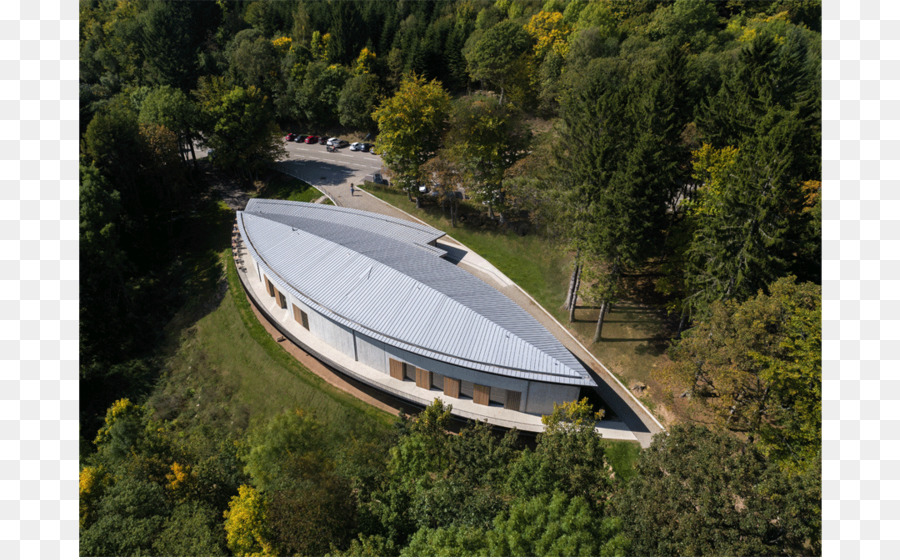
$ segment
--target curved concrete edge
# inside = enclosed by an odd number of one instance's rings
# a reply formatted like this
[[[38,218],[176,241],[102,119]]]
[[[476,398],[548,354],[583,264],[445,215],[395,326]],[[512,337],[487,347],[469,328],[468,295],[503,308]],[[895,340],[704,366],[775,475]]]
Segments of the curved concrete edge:
[[[650,410],[619,380],[617,376],[610,371],[608,367],[588,350],[586,346],[561,323],[527,292],[506,276],[497,267],[491,267],[495,270],[484,271],[500,279],[502,283],[515,286],[524,295],[538,308],[564,331],[569,333],[569,338],[573,341],[592,359],[604,369],[608,376],[614,380],[619,386],[641,410],[644,414],[656,424],[660,431],[666,431],[666,429]],[[404,214],[414,221],[427,225],[424,221],[362,189],[357,189]],[[444,235],[461,248],[472,254],[478,254],[448,234]]]
[[[253,291],[249,289],[240,273],[238,277],[245,294],[256,309],[275,329],[298,347],[331,369],[339,373],[380,391],[393,398],[398,399],[419,408],[425,408],[433,403],[433,399],[427,399],[404,393],[399,393],[386,385],[356,373],[332,360],[312,347],[298,339],[268,312],[267,308],[257,298]],[[451,407],[451,415],[459,420],[472,420],[507,429],[516,429],[521,432],[539,433],[546,431],[540,417],[536,417],[534,422],[517,422],[476,413],[456,408],[452,408],[452,404],[437,395],[434,397]],[[612,421],[599,421],[594,429],[605,439],[638,442],[633,432],[620,422]]]
[[[483,257],[477,256],[489,266],[479,266],[475,263],[469,264],[479,271],[494,278],[500,284],[514,286],[517,291],[525,296],[568,336],[587,356],[603,369],[603,372],[597,372],[597,376],[606,382],[612,392],[618,394],[621,400],[630,403],[629,407],[634,415],[638,418],[649,432],[639,435],[632,431],[643,447],[649,447],[653,433],[666,431],[666,429],[650,410],[638,399],[606,365],[602,362],[567,328],[529,294]],[[354,187],[359,191],[384,205],[418,223],[430,225],[415,216],[379,198],[362,188]],[[478,254],[448,234],[443,239],[448,239],[472,256]],[[324,193],[325,191],[314,183],[287,171],[281,171],[308,183]],[[329,196],[336,206],[344,206],[336,200]],[[615,387],[610,386],[614,381]]]

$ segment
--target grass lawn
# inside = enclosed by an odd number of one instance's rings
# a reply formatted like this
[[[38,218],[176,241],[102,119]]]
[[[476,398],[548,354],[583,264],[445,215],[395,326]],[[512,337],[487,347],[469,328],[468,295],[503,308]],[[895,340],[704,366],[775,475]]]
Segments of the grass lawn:
[[[654,302],[649,304],[646,288],[619,302],[607,315],[601,341],[592,343],[599,309],[581,304],[576,310],[574,323],[568,323],[568,313],[563,307],[573,263],[573,255],[551,240],[535,234],[520,236],[512,232],[500,232],[485,228],[476,228],[463,225],[454,228],[438,206],[426,206],[418,210],[404,193],[368,184],[366,191],[444,231],[485,258],[521,287],[575,334],[581,342],[629,388],[639,381],[648,385],[648,392],[638,397],[666,423],[671,418],[664,404],[666,396],[650,372],[665,359],[666,331],[665,316]]]
[[[167,372],[152,402],[162,416],[167,414],[167,402],[172,410],[191,410],[183,402],[196,400],[196,415],[207,415],[209,420],[223,416],[233,423],[238,433],[251,424],[265,420],[285,410],[299,408],[312,413],[327,428],[346,437],[381,438],[387,433],[395,420],[391,415],[372,407],[333,387],[308,370],[280,347],[263,328],[252,311],[238,279],[233,260],[227,252],[221,257],[227,269],[228,286],[215,308],[183,332],[179,348],[168,364]]]
[[[617,441],[606,440],[604,444],[606,448],[606,457],[609,463],[612,467],[617,477],[626,482],[636,474],[635,465],[640,453],[640,446],[637,442]]]
[[[263,180],[264,184],[262,188],[256,193],[250,196],[255,197],[273,199],[278,199],[302,202],[312,202],[322,197],[323,193],[306,182],[286,174],[275,171],[271,171]],[[326,198],[324,203],[329,204],[333,204],[330,200]]]

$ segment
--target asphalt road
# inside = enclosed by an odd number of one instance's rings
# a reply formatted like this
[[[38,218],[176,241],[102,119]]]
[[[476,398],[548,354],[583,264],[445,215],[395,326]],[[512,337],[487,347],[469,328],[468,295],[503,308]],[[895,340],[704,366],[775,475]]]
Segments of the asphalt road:
[[[324,145],[312,145],[284,142],[289,157],[279,163],[279,167],[289,169],[290,174],[318,187],[338,187],[346,185],[348,190],[350,182],[356,185],[361,184],[365,176],[382,170],[382,161],[379,155],[358,151],[350,151],[348,147],[329,153]]]

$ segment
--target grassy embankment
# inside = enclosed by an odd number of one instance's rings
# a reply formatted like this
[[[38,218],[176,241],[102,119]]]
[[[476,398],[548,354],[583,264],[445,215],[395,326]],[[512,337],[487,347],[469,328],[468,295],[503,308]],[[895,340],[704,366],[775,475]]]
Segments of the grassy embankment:
[[[378,440],[387,435],[394,420],[391,415],[374,408],[335,388],[311,372],[289,354],[267,333],[254,314],[240,284],[230,250],[226,249],[217,259],[218,292],[200,295],[175,316],[167,328],[170,340],[165,373],[151,396],[151,403],[161,417],[179,416],[192,425],[225,421],[234,425],[233,434],[238,435],[248,426],[286,410],[298,408],[314,414],[323,425],[348,437]],[[220,207],[220,213],[233,215],[229,209]],[[227,229],[221,233],[228,238]]]
[[[500,232],[484,227],[476,228],[462,224],[452,228],[448,217],[433,203],[418,210],[405,194],[386,188],[379,188],[369,184],[366,191],[444,231],[485,258],[526,291],[563,324],[629,388],[641,381],[648,386],[648,392],[638,397],[655,412],[660,412],[667,397],[651,375],[651,371],[664,360],[666,328],[664,317],[657,306],[645,304],[638,295],[623,299],[607,315],[601,340],[596,343],[592,341],[599,309],[581,304],[576,310],[574,323],[568,323],[568,313],[563,307],[573,263],[573,255],[551,240],[534,234],[520,236],[512,232]]]
[[[251,197],[288,200],[302,202],[312,202],[324,196],[322,192],[304,181],[280,172],[272,171],[266,178],[264,185],[257,193],[251,194]],[[328,205],[333,205],[332,201],[326,197],[322,203]]]
[[[166,416],[169,410],[191,410],[190,424],[221,421],[234,423],[234,432],[239,433],[252,423],[263,421],[286,409],[299,408],[312,412],[325,425],[347,437],[376,440],[388,434],[394,417],[367,405],[334,388],[309,371],[281,348],[264,329],[254,314],[239,282],[233,260],[226,249],[218,262],[219,275],[224,268],[228,287],[215,298],[212,305],[196,303],[169,326],[182,334],[167,365],[167,371],[151,400],[160,415]],[[635,444],[610,441],[608,445],[608,458],[618,476],[627,479],[633,474],[633,466],[639,450]],[[288,199],[311,188],[300,181],[292,180],[276,191]],[[223,218],[232,211],[220,207],[216,221],[231,224]],[[550,254],[535,245],[532,249],[545,256]],[[197,404],[186,408],[185,401]]]

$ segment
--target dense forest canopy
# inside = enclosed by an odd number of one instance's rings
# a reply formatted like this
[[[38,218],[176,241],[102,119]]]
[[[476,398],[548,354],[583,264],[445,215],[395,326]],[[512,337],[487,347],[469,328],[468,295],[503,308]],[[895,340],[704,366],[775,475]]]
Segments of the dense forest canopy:
[[[240,1],[80,0],[81,232],[81,548],[89,555],[730,555],[816,555],[820,548],[820,464],[821,4],[818,0],[479,0],[389,1],[321,0]],[[170,376],[172,347],[224,292],[220,256],[232,217],[211,197],[210,174],[250,186],[284,153],[279,131],[371,135],[395,185],[412,197],[427,183],[457,225],[461,191],[496,229],[518,227],[553,239],[575,258],[566,306],[573,314],[578,298],[599,308],[595,339],[601,339],[606,311],[621,301],[634,274],[650,274],[673,324],[669,360],[657,375],[689,398],[706,427],[675,425],[639,455],[633,468],[621,466],[589,428],[585,403],[562,406],[535,443],[497,437],[482,425],[447,435],[447,411],[438,405],[393,427],[366,424],[349,434],[305,411],[287,410],[270,418],[249,418],[220,394],[203,403],[179,392]],[[200,162],[196,147],[211,148],[216,157]]]

